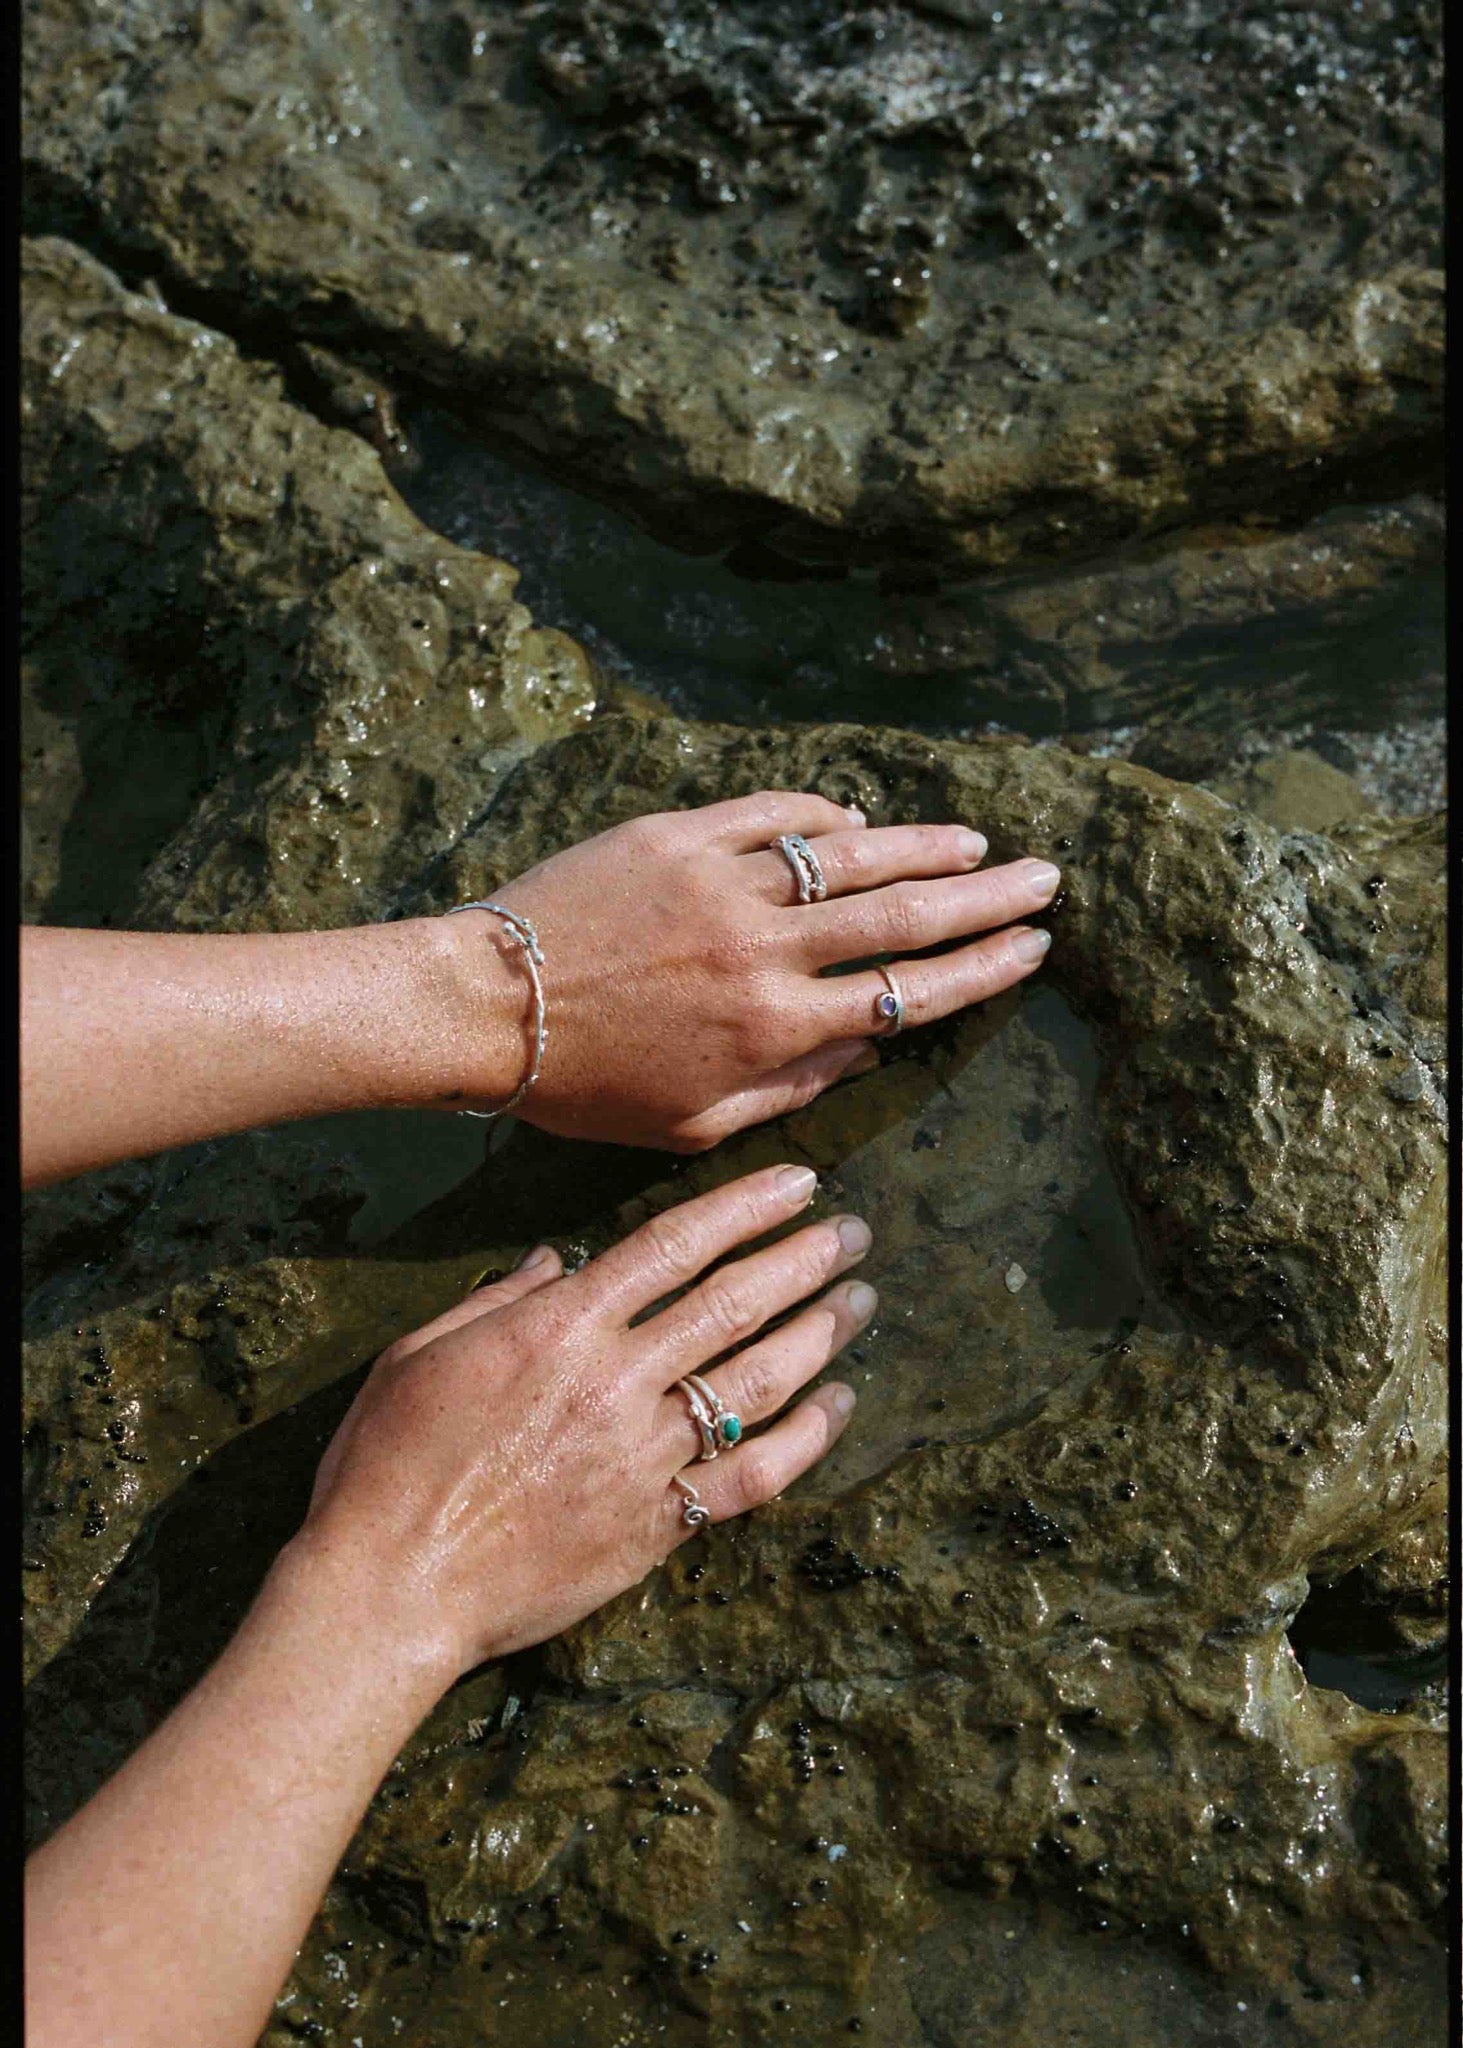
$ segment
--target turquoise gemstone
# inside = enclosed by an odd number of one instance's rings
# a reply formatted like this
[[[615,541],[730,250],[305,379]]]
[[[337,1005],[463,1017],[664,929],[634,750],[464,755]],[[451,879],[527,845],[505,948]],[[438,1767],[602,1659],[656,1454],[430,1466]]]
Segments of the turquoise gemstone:
[[[722,1418],[721,1431],[724,1441],[731,1445],[739,1441],[742,1435],[742,1424],[739,1418],[733,1414],[728,1414]]]

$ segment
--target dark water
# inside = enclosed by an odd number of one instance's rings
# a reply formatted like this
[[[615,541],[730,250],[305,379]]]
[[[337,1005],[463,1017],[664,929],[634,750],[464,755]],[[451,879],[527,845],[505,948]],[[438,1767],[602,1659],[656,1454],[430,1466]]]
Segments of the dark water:
[[[646,534],[627,517],[514,457],[473,444],[447,416],[423,410],[408,421],[418,460],[395,479],[419,517],[457,543],[505,558],[521,571],[519,594],[538,619],[580,639],[609,682],[647,693],[682,715],[744,723],[837,719],[892,724],[933,734],[968,735],[993,725],[1037,738],[1079,732],[1130,746],[1136,727],[1154,715],[1231,729],[1238,722],[1292,729],[1310,722],[1363,732],[1442,711],[1444,568],[1426,500],[1323,514],[1293,542],[1284,572],[1256,569],[1254,534],[1186,534],[1066,571],[944,588],[889,587],[871,572],[814,574],[744,546],[725,556],[689,556]],[[1404,536],[1399,561],[1359,574],[1355,557],[1389,531]]]

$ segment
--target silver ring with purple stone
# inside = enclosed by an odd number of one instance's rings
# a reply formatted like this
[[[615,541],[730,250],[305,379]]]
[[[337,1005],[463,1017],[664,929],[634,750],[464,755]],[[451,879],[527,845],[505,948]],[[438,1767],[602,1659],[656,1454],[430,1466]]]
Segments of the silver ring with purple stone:
[[[880,965],[875,970],[886,983],[886,992],[876,998],[874,1006],[876,1018],[886,1027],[882,1035],[893,1036],[900,1032],[904,1025],[905,1008],[902,991],[889,969]]]
[[[804,905],[825,900],[828,893],[826,880],[816,855],[804,836],[799,834],[785,834],[770,842],[772,848],[782,853],[793,874],[799,904]]]

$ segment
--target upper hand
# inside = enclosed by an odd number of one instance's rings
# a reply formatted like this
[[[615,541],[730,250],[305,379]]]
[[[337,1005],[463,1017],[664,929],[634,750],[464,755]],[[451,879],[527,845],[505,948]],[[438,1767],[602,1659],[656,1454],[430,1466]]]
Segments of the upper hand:
[[[1013,922],[1046,906],[1058,885],[1057,869],[1033,859],[975,873],[987,847],[982,836],[959,825],[868,828],[862,818],[817,795],[778,792],[634,820],[556,854],[499,890],[497,900],[529,917],[544,948],[548,1035],[541,1075],[518,1114],[555,1133],[698,1152],[743,1127],[801,1107],[851,1068],[871,1064],[876,1000],[885,986],[873,969],[830,977],[821,970],[847,962],[892,955],[911,1025],[928,1021],[1011,987],[1040,964],[1029,929]],[[787,860],[769,842],[785,832],[806,835],[827,878],[827,901],[799,905]],[[498,1000],[520,971],[512,949],[497,949]],[[469,929],[480,948],[497,921],[479,912],[448,921]],[[901,958],[958,938],[971,940],[933,959]],[[515,1080],[528,1053],[518,1034]]]

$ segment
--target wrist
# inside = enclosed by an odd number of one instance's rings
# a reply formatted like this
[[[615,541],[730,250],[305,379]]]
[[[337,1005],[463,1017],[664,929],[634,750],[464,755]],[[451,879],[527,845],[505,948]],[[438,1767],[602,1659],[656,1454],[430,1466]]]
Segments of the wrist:
[[[263,1638],[273,1647],[307,1646],[310,1658],[329,1664],[332,1686],[354,1694],[365,1722],[381,1728],[389,1754],[393,1754],[462,1673],[460,1650],[426,1596],[402,1574],[378,1566],[361,1550],[308,1522],[276,1557],[237,1641]]]
[[[407,952],[415,993],[412,1013],[420,1022],[413,1049],[409,1107],[494,1109],[510,1097],[522,1077],[524,1046],[520,1017],[525,991],[497,941],[496,921],[486,912],[472,911],[405,921],[393,928]]]

